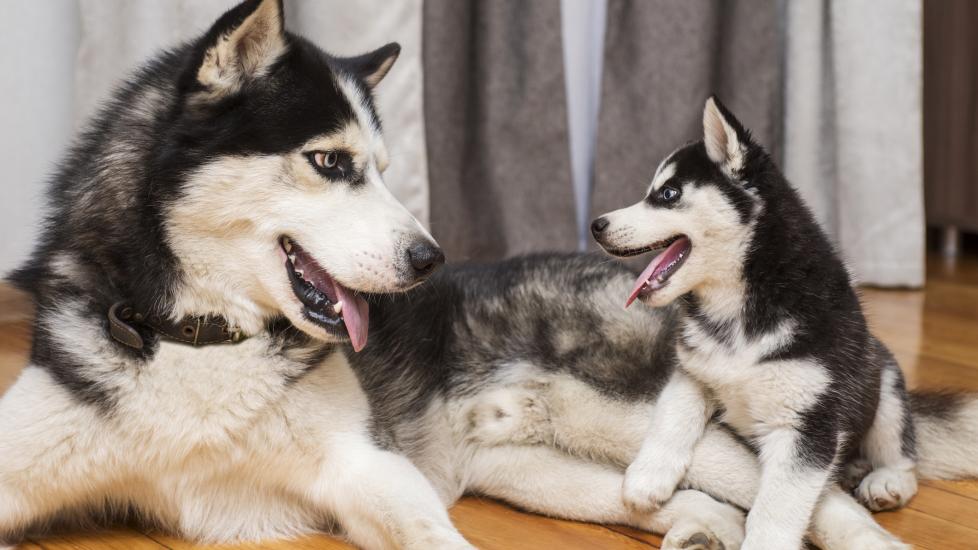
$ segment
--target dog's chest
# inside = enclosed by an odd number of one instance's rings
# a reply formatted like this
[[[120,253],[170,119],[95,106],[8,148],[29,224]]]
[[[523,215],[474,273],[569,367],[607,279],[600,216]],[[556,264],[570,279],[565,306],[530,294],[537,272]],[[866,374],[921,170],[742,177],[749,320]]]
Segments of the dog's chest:
[[[310,366],[289,359],[276,352],[268,339],[259,337],[235,345],[221,345],[198,348],[163,342],[152,360],[141,366],[126,382],[124,391],[119,392],[119,407],[125,412],[120,423],[135,432],[150,431],[154,438],[190,439],[204,445],[234,438],[265,417],[275,414],[293,380],[302,374]]]
[[[724,339],[715,338],[688,324],[684,328],[683,344],[678,346],[677,353],[681,368],[706,387],[724,410],[723,420],[745,436],[754,437],[780,427],[795,427],[803,414],[827,388],[829,380],[824,368],[808,360],[765,360],[790,338],[790,329],[781,328],[770,334],[752,339],[736,334]]]

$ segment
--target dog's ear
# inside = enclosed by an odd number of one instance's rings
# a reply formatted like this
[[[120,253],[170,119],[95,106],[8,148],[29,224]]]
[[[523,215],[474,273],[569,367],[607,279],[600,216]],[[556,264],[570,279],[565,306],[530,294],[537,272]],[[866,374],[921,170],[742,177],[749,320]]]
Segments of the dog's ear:
[[[203,54],[196,72],[196,80],[211,92],[219,94],[235,91],[247,80],[261,76],[286,51],[287,43],[284,28],[284,18],[281,0],[249,0],[240,4],[223,15],[212,27],[203,39]]]
[[[389,43],[371,52],[356,57],[343,59],[343,63],[348,70],[359,78],[371,89],[375,88],[390,70],[399,55],[401,48],[398,43]]]
[[[707,153],[710,159],[730,174],[736,174],[743,168],[744,160],[750,139],[749,135],[742,125],[714,94],[707,99],[703,114],[704,142]]]

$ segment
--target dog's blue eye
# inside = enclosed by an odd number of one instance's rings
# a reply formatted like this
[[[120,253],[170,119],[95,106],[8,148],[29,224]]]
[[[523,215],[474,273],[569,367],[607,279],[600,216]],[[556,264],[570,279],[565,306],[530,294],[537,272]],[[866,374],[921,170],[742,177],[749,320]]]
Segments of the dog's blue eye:
[[[660,196],[663,200],[667,202],[671,202],[679,198],[680,194],[681,194],[679,190],[673,187],[669,186],[664,186],[660,191]]]

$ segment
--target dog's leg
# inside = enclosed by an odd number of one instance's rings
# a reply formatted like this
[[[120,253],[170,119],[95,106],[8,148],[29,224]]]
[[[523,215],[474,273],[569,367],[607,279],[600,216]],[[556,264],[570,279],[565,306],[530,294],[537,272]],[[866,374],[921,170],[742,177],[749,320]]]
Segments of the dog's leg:
[[[92,447],[104,442],[95,433],[100,421],[93,407],[78,404],[41,369],[28,365],[17,381],[0,400],[0,545],[16,543],[28,528],[71,505],[79,505],[92,497],[88,488],[100,486],[105,472],[94,466]]]
[[[571,456],[559,450],[544,446],[511,445],[477,449],[470,465],[470,490],[506,501],[527,510],[554,517],[583,521],[626,525],[653,532],[666,534],[662,548],[667,549],[677,548],[711,550],[738,548],[743,538],[743,514],[732,506],[718,502],[700,491],[680,490],[659,509],[653,512],[638,512],[625,506],[621,497],[621,489],[624,478],[620,469]]]
[[[905,384],[898,365],[890,358],[882,374],[881,395],[874,421],[861,446],[862,455],[869,463],[872,469],[862,480],[856,490],[856,496],[870,509],[876,511],[898,508],[906,504],[917,493],[917,485],[913,426]]]
[[[451,549],[468,549],[472,548],[451,523],[446,507],[426,477],[405,457],[379,448],[361,434],[351,434],[345,438],[334,440],[326,449],[323,469],[312,487],[311,495],[317,503],[333,513],[352,542],[360,548]]]

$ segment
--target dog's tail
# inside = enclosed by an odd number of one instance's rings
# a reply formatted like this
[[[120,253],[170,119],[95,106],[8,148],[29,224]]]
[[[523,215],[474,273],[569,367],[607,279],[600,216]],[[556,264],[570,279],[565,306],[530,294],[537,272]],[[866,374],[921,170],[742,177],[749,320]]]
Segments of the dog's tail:
[[[918,456],[918,472],[922,478],[945,479],[978,478],[978,394],[923,391],[912,391],[909,396],[916,432]]]

